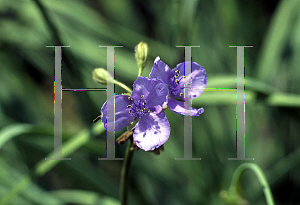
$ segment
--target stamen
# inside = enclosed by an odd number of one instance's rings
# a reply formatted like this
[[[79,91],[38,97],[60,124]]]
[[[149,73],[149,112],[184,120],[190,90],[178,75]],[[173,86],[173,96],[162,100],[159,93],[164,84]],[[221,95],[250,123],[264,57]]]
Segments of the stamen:
[[[132,112],[132,110],[129,110],[130,115]]]
[[[133,106],[129,105],[126,107],[129,108]]]
[[[144,95],[142,95],[141,98],[142,100],[144,97]]]
[[[186,76],[183,76],[184,79]]]
[[[176,78],[180,75],[176,74],[175,77]]]
[[[174,72],[179,73],[181,72],[177,70]]]
[[[130,97],[128,97],[128,100],[132,100],[132,98]]]
[[[146,103],[146,99],[143,103],[144,106]]]
[[[179,80],[177,79],[176,78],[176,83],[179,84]]]
[[[140,111],[145,111],[145,108],[144,108]]]
[[[150,113],[150,110],[147,111]]]
[[[184,93],[180,93],[180,96],[184,95],[182,94]]]

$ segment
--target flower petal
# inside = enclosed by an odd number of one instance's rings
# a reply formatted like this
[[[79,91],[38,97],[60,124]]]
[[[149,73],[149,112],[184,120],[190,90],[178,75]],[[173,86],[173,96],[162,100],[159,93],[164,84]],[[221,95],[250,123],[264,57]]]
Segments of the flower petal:
[[[190,113],[189,116],[198,116],[204,112],[204,110],[203,108],[197,109],[191,107],[187,104],[184,105],[184,102],[175,100],[176,99],[170,98],[169,97],[168,106],[173,112],[174,112],[178,114],[185,115],[187,115],[187,111],[188,109]]]
[[[167,118],[164,113],[165,112],[161,112],[158,114],[151,113],[142,117],[139,121],[135,128],[133,135],[133,140],[136,142],[138,147],[146,151],[153,150],[159,147],[165,143],[168,139],[170,134],[170,125]]]
[[[168,65],[164,63],[164,62],[160,60],[159,55],[155,60],[150,74],[149,77],[150,79],[154,79],[154,78],[162,80],[164,83],[168,84],[169,82],[169,76],[171,72],[171,70]]]
[[[180,98],[178,99],[183,99],[183,96],[180,96],[180,93],[184,93],[183,88],[184,84],[185,84],[192,79],[191,88],[192,90],[188,93],[190,93],[190,99],[192,99],[198,97],[202,93],[206,86],[207,82],[207,77],[206,72],[204,68],[198,64],[194,62],[192,62],[191,67],[192,72],[191,73],[191,74],[187,76],[183,79],[180,79],[184,76],[185,70],[185,62],[178,64],[172,71],[170,75],[170,76],[174,76],[177,74],[176,71],[177,70],[179,71],[178,75],[179,75],[177,79],[180,81],[180,84],[177,86],[182,88],[177,92],[173,92],[173,97]],[[191,62],[187,62],[187,63],[191,63]]]
[[[161,112],[163,105],[167,103],[168,97],[168,86],[160,80],[155,79],[151,79],[144,77],[138,77],[133,86],[133,91],[131,95],[131,96],[135,102],[136,101],[141,100],[143,95],[143,98],[142,102],[146,100],[146,104],[149,109],[156,114],[157,113]]]
[[[132,115],[129,112],[129,108],[126,107],[132,103],[128,98],[128,96],[124,95],[117,95],[115,96],[107,100],[103,105],[101,109],[101,114],[102,112],[101,118],[102,122],[103,122],[106,129],[111,132],[120,130],[124,127],[128,125],[134,120]],[[113,115],[109,116],[107,116],[107,104],[110,104],[115,106],[115,123],[114,121],[114,117]],[[114,101],[114,97],[115,97],[115,103]]]

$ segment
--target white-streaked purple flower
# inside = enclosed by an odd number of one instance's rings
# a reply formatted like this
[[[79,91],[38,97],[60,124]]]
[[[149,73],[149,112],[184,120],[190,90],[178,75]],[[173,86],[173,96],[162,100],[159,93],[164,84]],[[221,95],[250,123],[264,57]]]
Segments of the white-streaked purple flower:
[[[168,65],[161,61],[159,57],[157,57],[154,62],[151,72],[149,76],[150,79],[159,79],[168,85],[169,92],[168,99],[168,107],[174,112],[178,114],[185,115],[186,109],[190,110],[190,116],[198,116],[205,111],[203,108],[197,109],[193,108],[188,105],[184,105],[184,86],[188,81],[192,79],[190,94],[189,99],[192,99],[197,97],[202,93],[206,86],[207,82],[207,77],[206,72],[204,68],[198,64],[194,62],[191,63],[191,67],[192,71],[189,76],[184,76],[185,70],[185,62],[178,64],[175,68],[171,70]]]
[[[110,122],[114,122],[114,116],[107,116],[107,103],[114,103],[114,98],[108,99],[101,108],[101,119],[107,131],[118,131],[127,126],[136,119],[138,120],[133,133],[133,139],[136,143],[138,147],[146,151],[153,150],[161,146],[168,140],[170,133],[170,126],[167,118],[162,110],[163,106],[168,102],[168,87],[165,83],[158,79],[151,79],[144,77],[138,77],[133,86],[133,91],[130,97],[126,95],[115,95],[115,123],[108,123]]]

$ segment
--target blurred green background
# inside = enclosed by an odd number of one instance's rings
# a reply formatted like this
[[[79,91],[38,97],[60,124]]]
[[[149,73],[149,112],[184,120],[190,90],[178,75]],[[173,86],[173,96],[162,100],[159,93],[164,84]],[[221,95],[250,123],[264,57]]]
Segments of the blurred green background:
[[[0,204],[119,204],[119,184],[122,161],[97,161],[98,157],[106,157],[106,134],[101,121],[93,125],[92,120],[100,114],[100,109],[106,100],[106,93],[99,91],[77,92],[63,92],[63,156],[72,158],[72,161],[44,161],[53,153],[54,107],[53,103],[54,49],[44,47],[48,45],[71,45],[62,49],[62,88],[106,88],[92,81],[92,70],[97,67],[106,67],[106,49],[97,47],[101,45],[124,45],[115,49],[115,78],[130,87],[135,80],[138,72],[134,55],[134,48],[141,40],[149,44],[150,56],[143,75],[149,75],[154,60],[157,55],[172,68],[184,60],[184,49],[174,45],[201,45],[192,49],[192,59],[205,68],[208,76],[207,88],[230,88],[236,86],[236,48],[229,48],[228,45],[253,45],[253,48],[245,48],[245,112],[246,158],[255,158],[254,162],[263,170],[270,185],[276,204],[300,204],[300,110],[300,0],[274,1],[270,0],[258,1],[218,0],[208,1],[184,0],[162,1],[114,0],[0,0],[0,6]],[[194,108],[204,107],[205,111],[200,117],[193,117],[193,157],[202,158],[202,161],[178,161],[174,159],[183,157],[183,117],[167,110],[166,114],[171,126],[171,135],[160,155],[140,150],[134,154],[130,176],[129,205],[227,204],[220,198],[220,191],[228,189],[234,170],[245,161],[228,161],[236,155],[236,92],[224,91],[206,91],[192,103]],[[245,200],[254,205],[266,204],[262,189],[253,173],[247,170],[242,177],[241,189]],[[125,145],[116,145],[116,157],[124,157]],[[115,93],[120,94],[125,91],[116,86]],[[116,139],[124,132],[126,128],[116,133]]]

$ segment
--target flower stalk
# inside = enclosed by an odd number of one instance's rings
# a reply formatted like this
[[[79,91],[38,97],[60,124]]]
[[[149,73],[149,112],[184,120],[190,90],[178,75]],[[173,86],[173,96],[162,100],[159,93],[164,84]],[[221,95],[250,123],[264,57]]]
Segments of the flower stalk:
[[[135,141],[132,141],[132,143],[128,142],[128,143],[125,154],[124,161],[122,166],[120,184],[120,197],[121,205],[127,205],[128,192],[129,186],[129,173],[132,160],[134,151],[135,150],[133,145]],[[140,42],[135,48],[135,57],[137,61],[137,66],[139,70],[138,75],[138,77],[140,77],[148,59],[149,53],[149,49],[147,44],[143,42]],[[133,129],[137,122],[136,121],[132,123],[133,127],[129,126],[127,127],[128,131],[126,132],[132,132],[131,134],[134,134],[133,133],[132,129]],[[131,94],[132,90],[125,89]],[[114,82],[118,85],[122,87],[121,85]]]
[[[121,172],[120,189],[120,197],[121,205],[127,205],[128,192],[129,182],[129,173],[132,160],[134,151],[135,150],[131,149],[131,144],[132,143],[128,142],[125,154],[124,162],[123,163]]]
[[[115,84],[126,90],[127,92],[132,93],[132,90],[124,84],[116,80],[115,79]]]

